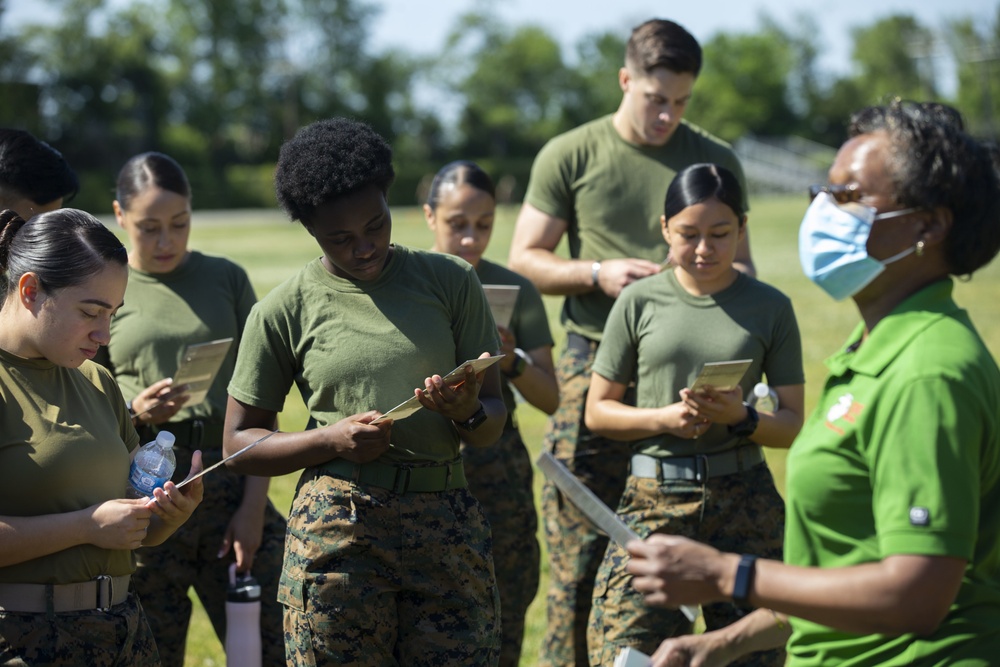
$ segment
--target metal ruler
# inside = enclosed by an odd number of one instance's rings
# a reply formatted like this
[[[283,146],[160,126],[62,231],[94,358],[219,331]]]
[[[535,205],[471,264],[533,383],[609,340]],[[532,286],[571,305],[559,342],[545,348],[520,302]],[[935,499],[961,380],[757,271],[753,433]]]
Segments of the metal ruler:
[[[626,524],[590,489],[585,485],[563,464],[548,452],[543,452],[537,461],[537,465],[545,474],[596,527],[603,531],[620,546],[624,549],[627,542],[642,538]],[[680,609],[691,623],[698,617],[698,608],[682,604]]]

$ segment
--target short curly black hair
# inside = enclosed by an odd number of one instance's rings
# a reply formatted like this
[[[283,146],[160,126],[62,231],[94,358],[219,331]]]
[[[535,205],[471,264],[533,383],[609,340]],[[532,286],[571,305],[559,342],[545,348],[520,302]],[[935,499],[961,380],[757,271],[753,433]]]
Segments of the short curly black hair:
[[[931,209],[943,206],[952,212],[953,222],[945,247],[952,275],[968,276],[991,261],[1000,251],[1000,175],[997,170],[997,152],[995,146],[977,140],[965,132],[963,119],[957,110],[939,103],[894,99],[887,105],[864,108],[851,116],[849,136],[885,131],[890,141],[889,169],[895,190],[895,199],[900,205]]]
[[[295,136],[281,147],[275,175],[275,185],[278,202],[293,221],[297,220],[307,227],[317,207],[325,203],[354,193],[373,185],[385,193],[393,182],[395,175],[392,164],[392,150],[385,140],[366,123],[348,118],[332,118],[315,122],[300,129]]]

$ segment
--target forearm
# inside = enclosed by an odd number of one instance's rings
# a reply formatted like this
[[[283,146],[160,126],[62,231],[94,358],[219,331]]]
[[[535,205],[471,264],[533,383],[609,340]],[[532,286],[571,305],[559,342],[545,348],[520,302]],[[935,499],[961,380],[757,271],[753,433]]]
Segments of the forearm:
[[[559,389],[554,373],[535,364],[529,364],[522,375],[517,378],[509,380],[528,403],[550,415],[555,412],[559,404]]]
[[[764,446],[778,448],[786,448],[790,447],[801,429],[802,423],[802,416],[788,409],[780,409],[774,413],[759,413],[760,419],[757,428],[750,438],[753,442]]]
[[[326,462],[338,456],[328,442],[328,437],[320,427],[309,431],[295,432],[278,432],[250,450],[226,464],[229,469],[241,474],[266,478],[283,475]],[[224,441],[224,454],[229,456],[272,432],[269,428],[247,428],[241,430],[227,431]]]
[[[593,291],[597,288],[593,280],[593,260],[573,260],[560,257],[550,250],[539,248],[527,248],[511,254],[510,268],[530,279],[541,293],[552,295],[570,295],[581,294]]]
[[[633,441],[663,433],[667,430],[662,423],[662,410],[654,408],[637,408],[612,399],[606,399],[588,402],[585,412],[585,423],[591,431],[608,438],[623,441]]]
[[[792,633],[787,617],[767,609],[757,609],[731,624],[714,631],[704,633],[717,647],[717,653],[726,664],[755,652],[764,651],[783,647]]]
[[[268,502],[268,494],[270,482],[270,477],[247,475],[244,482],[244,490],[240,505],[243,508],[262,514]]]
[[[913,557],[893,557],[879,562],[834,569],[793,567],[776,561],[758,561],[750,603],[852,633],[898,635],[907,633],[930,634],[944,617],[958,590],[964,566],[956,559]],[[898,567],[900,560],[952,561],[950,572],[934,572],[933,567],[914,577],[916,571]]]
[[[64,513],[27,517],[18,517],[8,516],[0,517],[0,567],[12,565],[28,561],[88,542],[86,526],[91,509]]]

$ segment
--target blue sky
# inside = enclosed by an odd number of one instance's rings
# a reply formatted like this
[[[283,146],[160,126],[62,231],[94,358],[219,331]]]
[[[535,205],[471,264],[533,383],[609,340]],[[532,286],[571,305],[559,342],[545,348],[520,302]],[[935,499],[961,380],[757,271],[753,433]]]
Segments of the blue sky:
[[[605,30],[615,30],[626,36],[631,27],[653,16],[674,19],[703,41],[719,31],[756,31],[759,27],[759,17],[764,11],[783,25],[790,26],[798,13],[807,12],[816,17],[821,33],[816,37],[823,52],[820,62],[821,69],[838,74],[848,73],[852,27],[869,25],[877,19],[893,13],[912,13],[927,27],[943,26],[949,19],[972,17],[983,23],[993,23],[1000,3],[994,0],[689,0],[685,2],[636,0],[506,0],[498,3],[482,0],[373,0],[382,10],[372,23],[374,51],[394,46],[412,53],[430,54],[439,51],[457,16],[480,5],[492,7],[508,24],[534,23],[543,26],[564,45],[568,57],[574,43],[585,34]],[[38,0],[8,0],[5,20],[8,26],[52,15],[51,6]],[[942,72],[941,83],[944,88],[954,83],[947,80],[948,58],[943,49],[936,59]],[[130,0],[112,0],[118,4]]]

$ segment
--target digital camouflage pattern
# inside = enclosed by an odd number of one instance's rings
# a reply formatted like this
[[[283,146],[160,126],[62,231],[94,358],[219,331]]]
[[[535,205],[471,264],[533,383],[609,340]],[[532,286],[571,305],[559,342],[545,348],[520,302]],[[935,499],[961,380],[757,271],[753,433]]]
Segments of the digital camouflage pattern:
[[[229,566],[235,559],[232,551],[221,560],[217,556],[228,522],[241,503],[245,479],[222,466],[204,477],[204,499],[189,520],[161,545],[136,550],[138,567],[132,579],[145,608],[150,627],[156,639],[163,667],[183,667],[185,645],[192,604],[188,596],[188,589],[193,586],[220,640],[224,645],[226,632],[225,605]],[[284,637],[282,623],[282,607],[276,599],[284,547],[285,521],[269,501],[265,509],[262,543],[255,555],[251,573],[261,586],[261,644],[264,665],[280,665],[284,660]],[[192,452],[184,447],[175,447],[177,464],[174,481],[179,482],[189,471]],[[205,468],[221,459],[220,448],[203,451]]]
[[[499,594],[502,625],[500,667],[515,667],[519,666],[526,611],[537,593],[539,581],[540,551],[537,536],[537,519],[533,489],[533,471],[529,455],[517,428],[507,428],[497,443],[488,447],[461,447],[469,489],[482,505],[491,527],[493,543],[494,566]]]
[[[540,667],[587,667],[587,628],[595,578],[609,540],[598,530],[548,481],[543,488],[542,511],[549,557],[549,589],[547,595],[547,626],[539,660]],[[567,346],[557,362],[556,375],[560,390],[560,408],[549,418],[545,439],[545,447],[610,507],[616,507],[625,484],[631,450],[626,444],[590,433],[583,422],[583,414],[597,345],[593,342],[588,351]]]
[[[498,665],[500,644],[499,600],[494,576],[490,528],[480,504],[467,488],[433,493],[397,493],[369,485],[361,486],[323,473],[321,468],[311,468],[302,473],[289,519],[279,600],[285,607],[284,623],[287,665],[326,665],[431,667],[440,665],[478,667]]]
[[[767,465],[759,465],[746,472],[711,478],[704,487],[696,482],[675,480],[661,482],[655,479],[629,477],[618,510],[619,516],[643,538],[655,532],[684,536],[706,543],[726,552],[747,553],[778,560],[782,557],[784,506]],[[612,667],[617,653],[627,646],[651,655],[666,638],[693,632],[692,624],[677,610],[648,607],[631,584],[631,576],[624,571],[628,553],[613,542],[608,548],[596,580],[588,637],[590,664],[596,667]],[[730,602],[707,605],[703,609],[707,629],[712,630],[731,624],[746,613]],[[729,664],[745,667],[782,667],[785,663],[784,649],[752,654]]]
[[[126,600],[107,611],[92,610],[57,614],[0,612],[0,665],[15,667],[53,666],[58,667],[158,667],[160,663],[156,645],[136,595],[131,593]]]

